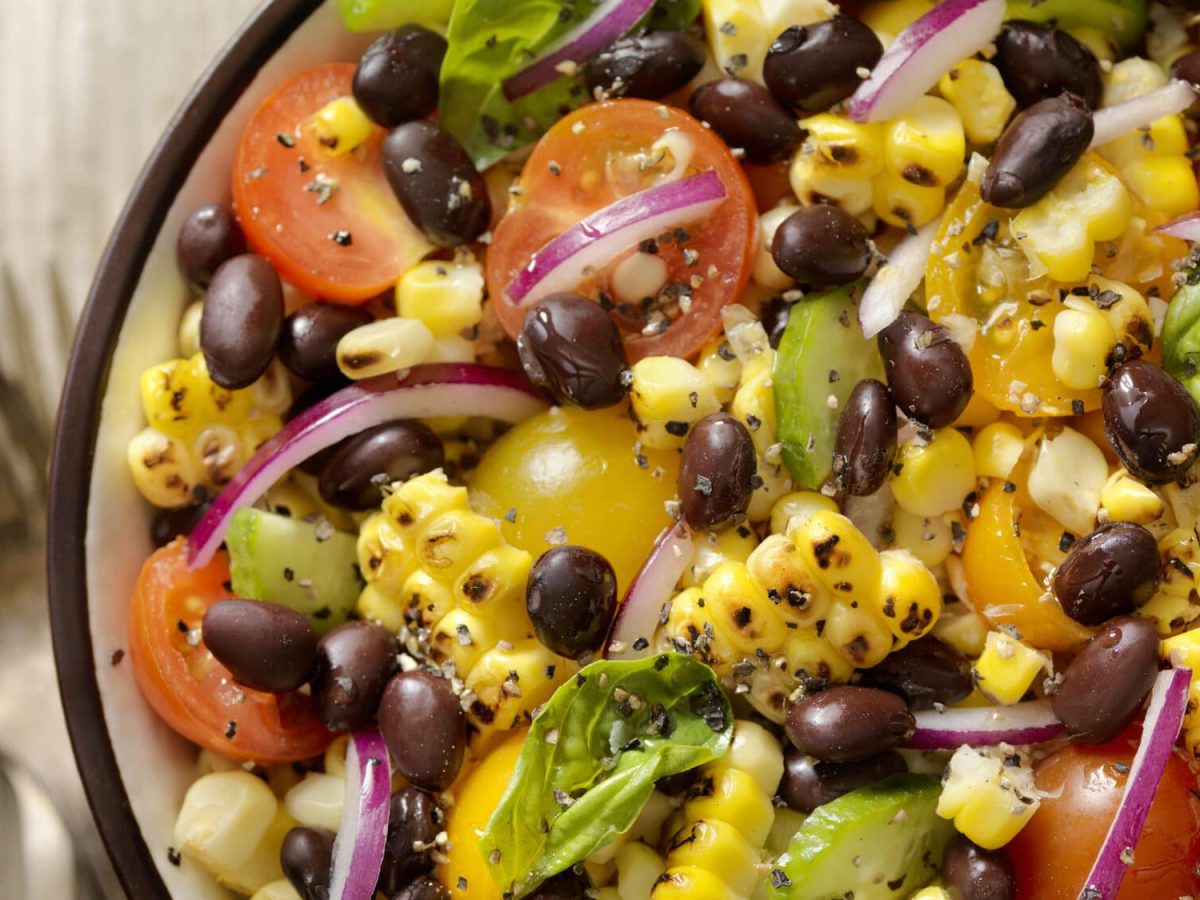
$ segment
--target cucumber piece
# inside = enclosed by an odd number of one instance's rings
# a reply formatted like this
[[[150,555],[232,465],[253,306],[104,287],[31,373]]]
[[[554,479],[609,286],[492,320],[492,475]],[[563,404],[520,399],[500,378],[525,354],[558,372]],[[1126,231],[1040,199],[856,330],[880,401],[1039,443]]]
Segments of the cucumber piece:
[[[426,26],[444,34],[450,18],[454,0],[423,0],[419,4],[409,0],[338,0],[343,23],[347,29],[354,32],[393,29],[405,24],[417,24]]]
[[[788,850],[779,858],[770,875],[769,897],[773,900],[839,900],[853,895],[854,900],[889,900],[905,898],[930,881],[939,871],[946,843],[954,831],[952,823],[935,815],[941,784],[935,776],[902,773],[851,792],[814,810],[791,840]]]
[[[344,622],[364,587],[357,564],[357,541],[354,535],[330,530],[328,523],[317,524],[252,508],[244,508],[235,513],[226,536],[233,590],[239,597],[275,602],[307,615],[320,635]]]
[[[783,445],[783,460],[798,486],[818,490],[831,475],[832,457],[840,412],[855,386],[864,378],[884,379],[883,365],[875,342],[865,339],[858,324],[856,298],[862,291],[862,282],[799,301],[792,306],[779,349],[773,375],[778,437]],[[830,395],[838,400],[831,406]]]
[[[1007,3],[1006,19],[1019,19],[1052,24],[1065,30],[1083,27],[1092,27],[1111,37],[1126,51],[1140,43],[1146,24],[1146,0],[1029,0],[1025,2],[1012,2]]]

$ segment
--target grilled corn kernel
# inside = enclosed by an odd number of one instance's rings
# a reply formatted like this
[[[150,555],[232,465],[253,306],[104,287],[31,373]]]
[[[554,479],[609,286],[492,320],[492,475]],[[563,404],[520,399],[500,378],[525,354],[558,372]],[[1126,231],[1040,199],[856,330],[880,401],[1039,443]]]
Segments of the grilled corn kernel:
[[[484,752],[504,732],[527,722],[535,709],[548,701],[556,688],[574,673],[574,666],[546,648],[536,639],[528,638],[509,645],[500,644],[484,653],[465,678],[465,686],[475,697],[468,710],[468,719],[479,730],[472,738],[474,752]]]
[[[853,672],[853,664],[848,662],[829,640],[818,635],[816,630],[797,629],[789,633],[788,640],[782,652],[788,671],[801,686],[815,689],[822,682],[840,683],[849,680]]]
[[[903,549],[884,550],[879,556],[882,567],[882,577],[877,610],[894,637],[903,643],[917,639],[929,631],[939,618],[942,602],[940,588],[935,578],[917,557]]]
[[[231,871],[244,864],[267,833],[277,816],[279,803],[264,781],[244,771],[237,770],[210,773],[197,779],[187,791],[174,826],[174,844],[181,852],[214,870]]]
[[[810,572],[831,591],[835,599],[847,601],[854,600],[871,603],[879,590],[881,571],[878,555],[868,539],[848,518],[838,513],[819,510],[788,535],[800,551],[801,557]]]
[[[285,795],[284,805],[289,815],[302,825],[336,832],[340,826],[343,814],[345,797],[345,783],[343,778],[311,771]]]
[[[718,68],[727,75],[761,82],[763,61],[774,35],[769,28],[759,3],[740,0],[703,0],[702,4],[706,34],[713,60]]]
[[[792,286],[793,280],[779,269],[771,251],[774,236],[781,223],[799,209],[797,205],[784,204],[762,214],[759,218],[758,227],[758,240],[756,246],[753,275],[754,283],[769,291],[783,291]]]
[[[682,448],[690,426],[721,408],[713,385],[702,372],[685,360],[675,357],[657,356],[641,359],[632,368],[631,396],[633,410],[642,427],[640,439],[646,446],[657,449]]]
[[[301,126],[310,131],[331,156],[340,156],[353,150],[367,140],[374,126],[371,120],[352,97],[344,96],[331,101],[314,113]]]
[[[849,663],[857,668],[869,668],[880,663],[893,648],[893,636],[876,613],[858,601],[836,603],[831,609],[826,619],[822,637]]]
[[[399,316],[422,321],[436,338],[452,337],[478,324],[482,317],[484,282],[481,266],[471,258],[453,262],[425,261],[408,270],[397,283],[395,291],[396,311]]]
[[[1200,193],[1190,159],[1185,156],[1161,156],[1155,155],[1132,161],[1122,166],[1121,171],[1124,180],[1145,205],[1169,217],[1174,217],[1193,210],[1200,204]]]
[[[731,649],[735,655],[753,657],[758,649],[769,651],[782,645],[785,639],[786,625],[764,590],[758,586],[750,576],[744,563],[727,562],[716,569],[702,585],[702,595],[718,640]]]
[[[915,516],[900,508],[896,508],[893,514],[892,529],[894,536],[894,545],[909,552],[928,568],[934,568],[942,564],[949,555],[953,547],[953,539],[951,527],[943,517],[927,517]]]
[[[975,437],[973,444],[973,452],[977,476],[993,478],[1007,478],[1015,467],[1024,449],[1024,437],[1017,427],[1007,422],[995,422],[981,429]]]
[[[778,740],[762,726],[749,720],[736,720],[733,738],[723,764],[750,774],[762,790],[771,797],[776,793],[784,770],[783,752]]]
[[[1116,341],[1116,335],[1102,312],[1089,299],[1071,296],[1064,301],[1066,308],[1059,312],[1053,323],[1054,346],[1051,358],[1052,371],[1059,382],[1074,390],[1090,390],[1098,387],[1108,370],[1106,361]]]
[[[802,490],[789,493],[779,498],[771,508],[770,526],[772,534],[784,534],[794,527],[798,527],[807,517],[818,510],[837,512],[838,508],[836,501],[816,491]]]
[[[434,335],[425,323],[416,319],[393,317],[377,320],[354,329],[339,339],[336,352],[337,364],[342,373],[352,379],[362,379],[408,369],[427,360],[434,349]]]
[[[884,125],[877,123],[858,124],[845,117],[830,113],[822,113],[801,120],[800,125],[807,133],[805,146],[817,159],[817,165],[845,178],[868,179],[882,172],[886,156]]]
[[[249,387],[254,411],[261,415],[284,416],[292,406],[293,400],[288,370],[278,358],[274,358],[260,377]]]
[[[1105,513],[1106,519],[1110,521],[1126,521],[1145,525],[1155,520],[1163,513],[1164,503],[1161,497],[1150,488],[1133,478],[1123,469],[1117,469],[1108,479],[1101,491],[1100,504]]]
[[[746,562],[748,574],[778,610],[781,617],[792,627],[808,627],[825,617],[833,598],[831,590],[821,581],[817,579],[793,540],[784,535],[769,535],[750,555]]]
[[[1017,757],[1018,764],[1013,766],[1013,755],[997,748],[982,752],[964,745],[955,752],[949,764],[936,811],[939,816],[953,820],[959,832],[986,849],[993,850],[1005,845],[1019,832],[1040,806],[1040,796],[1034,783],[1032,770]]]
[[[973,666],[976,678],[982,690],[999,703],[1009,705],[1017,703],[1030,688],[1040,673],[1052,671],[1052,663],[1047,655],[1024,644],[1007,633],[994,631],[988,633],[983,652]]]
[[[432,519],[421,533],[415,545],[415,551],[420,565],[434,577],[444,581],[453,581],[482,553],[501,545],[503,540],[497,523],[470,510],[451,509]]]
[[[179,508],[195,503],[195,489],[203,483],[193,464],[187,448],[181,441],[163,434],[152,428],[147,428],[138,434],[127,446],[127,459],[135,485],[148,502],[160,508]]]
[[[855,216],[863,215],[872,209],[873,197],[872,179],[841,175],[836,168],[824,164],[813,148],[805,144],[795,155],[789,168],[789,183],[797,199],[805,206],[828,204],[834,205]]]
[[[957,179],[963,168],[966,148],[963,123],[954,107],[944,99],[929,95],[918,97],[900,116],[884,124],[886,167],[906,181],[919,186],[944,188]]]
[[[698,867],[690,866],[668,870],[662,879],[656,883],[650,896],[651,900],[716,900],[744,900],[744,896],[736,893],[716,875]]]
[[[961,433],[951,427],[934,432],[930,440],[917,436],[903,443],[899,448],[890,483],[897,504],[911,515],[931,517],[959,508],[965,496],[975,490],[976,475],[974,455],[970,444]]]
[[[921,186],[906,180],[900,175],[889,170],[877,175],[873,182],[873,206],[877,215],[887,223],[899,228],[920,227],[935,220],[945,205],[945,189],[937,186]]]
[[[987,621],[964,604],[960,602],[946,605],[933,630],[934,636],[952,646],[965,656],[976,657],[983,652],[987,636],[990,632]]]
[[[989,62],[976,59],[966,59],[956,64],[939,81],[939,91],[953,106],[961,120],[967,139],[975,145],[988,145],[997,140],[1016,108],[1016,102],[1006,88],[998,69]]]
[[[267,883],[252,895],[251,900],[303,900],[286,878]]]
[[[617,871],[617,892],[620,900],[642,900],[650,896],[654,885],[666,868],[663,858],[652,848],[638,841],[630,841],[621,845],[617,850],[614,857]]]
[[[222,425],[212,425],[202,431],[197,435],[191,448],[191,454],[195,463],[200,469],[206,483],[222,486],[228,483],[241,467],[244,461],[242,440],[237,431],[230,427]]]
[[[667,849],[666,868],[674,870],[689,866],[715,874],[736,894],[750,895],[760,880],[758,867],[762,861],[759,853],[735,827],[719,819],[693,821],[672,837]]]
[[[734,827],[754,846],[762,846],[770,830],[773,817],[773,808],[770,796],[761,788],[751,774],[718,762],[714,767],[707,770],[694,790],[699,792],[687,800],[683,808],[684,815],[688,821],[707,820],[720,820]]]
[[[511,641],[525,637],[520,633],[523,624],[519,619],[515,623],[488,616],[482,616],[468,609],[452,608],[431,627],[429,637],[430,653],[433,660],[439,664],[447,660],[453,661],[456,673],[469,673],[489,649],[496,646],[501,640]]]
[[[734,656],[732,649],[723,641],[717,639],[711,612],[703,598],[699,587],[691,587],[682,591],[671,600],[667,620],[663,632],[662,644],[664,648],[691,655],[712,667],[720,675],[728,675]]]
[[[700,371],[710,381],[717,400],[723,405],[729,403],[733,397],[741,377],[742,365],[724,338],[718,337],[708,343],[701,352],[697,365]]]
[[[726,562],[734,562],[745,563],[758,544],[753,531],[746,527],[726,528],[719,532],[704,532],[694,536],[696,551],[692,563],[685,571],[680,583],[682,587],[699,586],[719,567]]]
[[[180,356],[184,358],[189,358],[200,352],[199,339],[200,320],[203,312],[203,302],[195,301],[186,308],[181,318],[177,333],[177,339]]]
[[[1044,438],[1040,441],[1028,479],[1029,495],[1038,507],[1076,534],[1086,534],[1092,530],[1101,500],[1101,493],[1108,478],[1108,466],[1102,451],[1088,437],[1070,428],[1063,428],[1058,436]]]

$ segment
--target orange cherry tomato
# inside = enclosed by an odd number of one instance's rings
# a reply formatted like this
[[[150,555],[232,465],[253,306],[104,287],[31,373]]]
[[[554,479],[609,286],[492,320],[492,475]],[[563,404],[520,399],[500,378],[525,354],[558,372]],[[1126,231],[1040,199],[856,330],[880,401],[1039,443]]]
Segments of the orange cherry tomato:
[[[683,176],[715,170],[728,195],[703,221],[680,222],[687,240],[663,240],[654,249],[667,264],[668,282],[658,297],[674,296],[667,302],[616,305],[612,314],[622,333],[631,362],[650,355],[689,356],[720,328],[719,309],[738,298],[746,286],[753,265],[757,215],[754,196],[744,172],[720,138],[680,109],[644,100],[626,99],[586,105],[558,122],[538,143],[524,168],[508,210],[494,231],[487,258],[487,286],[497,317],[510,336],[517,337],[524,320],[526,309],[507,300],[503,291],[539,249],[583,217],[660,181],[675,164],[684,166]],[[618,259],[574,289],[594,299],[615,296],[611,278]],[[668,133],[677,136],[680,158],[650,148]],[[666,315],[666,329],[643,330],[661,320],[655,313]],[[621,258],[638,250],[630,246]]]
[[[219,552],[209,564],[192,572],[187,569],[187,541],[181,538],[151,555],[141,570],[130,605],[128,629],[133,672],[144,698],[169,726],[194,743],[233,758],[268,763],[302,760],[322,753],[335,737],[321,724],[310,697],[297,692],[274,694],[248,690],[235,684],[230,673],[197,638],[204,613],[214,603],[233,596],[227,586],[230,578],[228,556]]]
[[[345,302],[363,302],[392,286],[403,272],[433,249],[408,219],[385,178],[379,153],[385,131],[375,126],[366,142],[352,151],[335,157],[303,123],[330,101],[350,95],[354,64],[328,63],[306,69],[284,82],[255,111],[242,133],[233,170],[233,203],[252,249],[270,259],[284,279],[313,296]]]

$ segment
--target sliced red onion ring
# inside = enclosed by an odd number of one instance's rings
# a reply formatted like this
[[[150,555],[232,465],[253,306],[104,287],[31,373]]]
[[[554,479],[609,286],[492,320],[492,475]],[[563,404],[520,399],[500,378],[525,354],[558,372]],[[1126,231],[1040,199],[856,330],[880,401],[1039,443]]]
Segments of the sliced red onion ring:
[[[1121,801],[1080,896],[1096,900],[1114,900],[1117,894],[1144,825],[1160,781],[1180,731],[1186,710],[1191,673],[1188,669],[1173,669],[1159,673],[1152,690],[1143,726],[1142,735],[1129,772]]]
[[[944,0],[905,29],[885,52],[867,79],[857,89],[848,102],[847,109],[850,119],[860,122],[875,122],[896,117],[934,86],[953,65],[985,48],[995,37],[1001,27],[1006,9],[1006,0]]]
[[[652,652],[651,640],[660,623],[663,606],[671,597],[677,583],[693,560],[696,548],[692,534],[685,523],[681,520],[659,534],[647,558],[631,582],[622,603],[617,612],[604,654],[606,659],[633,660],[645,657]]]
[[[1017,745],[1041,743],[1064,734],[1064,727],[1054,714],[1049,700],[1036,700],[1013,705],[947,709],[943,711],[925,710],[915,713],[916,731],[906,746],[914,749],[927,750],[952,750],[964,744],[974,747],[993,746],[1002,743]]]
[[[390,811],[391,777],[388,749],[380,732],[375,727],[354,732],[348,744],[345,762],[346,775],[345,808],[342,822],[334,842],[329,900],[372,900],[384,858]]]
[[[512,102],[537,90],[569,73],[570,66],[588,61],[611,43],[626,34],[654,6],[654,0],[601,0],[588,17],[546,49],[529,65],[504,81],[502,87],[506,99]]]
[[[711,170],[676,181],[656,185],[625,197],[589,215],[543,246],[504,291],[506,299],[515,306],[525,305],[551,293],[573,289],[588,271],[599,270],[623,250],[655,237],[665,230],[703,217],[726,198],[727,192],[718,175]]]
[[[940,219],[923,226],[914,234],[910,234],[899,242],[888,257],[888,261],[878,270],[865,290],[860,302],[858,317],[865,338],[872,338],[894,321],[896,317],[924,277],[933,242],[941,223]]]
[[[401,380],[389,374],[355,383],[305,410],[259,448],[220,493],[189,538],[189,566],[195,568],[208,563],[222,541],[232,517],[238,509],[252,504],[285,473],[316,453],[366,429],[396,419],[435,416],[485,416],[507,422],[518,422],[546,407],[546,400],[516,371],[469,363],[447,363],[416,366]]]
[[[1185,111],[1197,100],[1196,92],[1187,82],[1172,79],[1168,84],[1133,99],[1096,111],[1093,116],[1094,134],[1091,147],[1096,148],[1132,131],[1148,126],[1158,119]]]
[[[1157,227],[1154,231],[1189,241],[1200,241],[1200,211],[1194,211],[1167,222]]]

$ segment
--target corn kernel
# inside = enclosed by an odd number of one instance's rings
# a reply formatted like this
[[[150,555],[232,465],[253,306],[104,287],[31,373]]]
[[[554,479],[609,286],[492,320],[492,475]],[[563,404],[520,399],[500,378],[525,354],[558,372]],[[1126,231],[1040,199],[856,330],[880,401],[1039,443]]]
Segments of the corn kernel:
[[[784,806],[776,809],[772,830],[765,844],[765,849],[771,858],[776,858],[782,855],[789,847],[792,837],[796,834],[807,819],[806,815],[788,807]]]
[[[708,343],[701,352],[697,366],[711,384],[717,400],[723,405],[729,403],[736,391],[741,375],[742,365],[724,338],[718,337]]]
[[[235,868],[213,867],[213,873],[222,886],[243,895],[252,895],[265,886],[278,881],[283,875],[280,858],[283,841],[286,836],[298,823],[280,808],[274,820],[260,840],[254,845],[247,859]]]
[[[862,21],[878,35],[885,46],[889,45],[899,34],[916,20],[936,6],[938,0],[884,0],[884,2],[874,2],[863,5],[861,15]]]
[[[761,789],[752,775],[719,762],[701,776],[701,793],[687,801],[684,806],[684,814],[689,821],[706,820],[720,820],[734,827],[754,846],[761,846],[769,833],[773,817],[773,806],[769,795]]]
[[[953,423],[955,428],[981,428],[998,420],[1001,413],[981,392],[976,391],[972,395],[966,407],[957,420]],[[943,318],[943,323],[950,317]]]
[[[981,477],[1006,479],[1011,474],[1024,450],[1024,436],[1016,426],[1006,422],[995,422],[981,429],[975,437],[973,444],[973,451],[977,475]]]
[[[871,179],[841,175],[836,168],[821,164],[821,160],[811,147],[804,145],[795,155],[789,168],[789,183],[797,199],[805,206],[829,204],[837,206],[853,216],[863,215],[872,209],[873,197],[873,184]]]
[[[616,852],[615,859],[617,874],[617,890],[620,900],[643,900],[650,895],[655,883],[666,868],[663,858],[653,849],[645,844],[637,841],[631,841],[621,845]]]
[[[320,773],[310,772],[294,787],[288,791],[284,799],[284,805],[289,815],[302,825],[337,832],[342,822],[345,797],[345,782],[342,778]]]
[[[641,359],[632,368],[631,398],[633,410],[642,427],[640,440],[647,446],[657,449],[682,448],[690,426],[711,413],[719,411],[721,407],[712,384],[701,372],[685,360],[675,357],[658,356]]]
[[[1200,629],[1194,629],[1163,640],[1161,644],[1161,654],[1164,660],[1176,667],[1190,669],[1196,673],[1200,673]]]
[[[830,113],[823,113],[801,120],[800,126],[808,134],[805,145],[808,153],[816,156],[816,164],[844,178],[868,179],[882,172],[886,156],[884,125],[877,123],[856,123],[845,117]]]
[[[935,568],[943,563],[952,551],[953,545],[952,529],[944,517],[925,517],[915,516],[898,507],[893,511],[892,528],[895,546],[903,549],[915,556],[927,568]]]
[[[1040,441],[1028,479],[1029,494],[1036,505],[1071,531],[1082,535],[1092,531],[1101,500],[1101,493],[1108,477],[1108,465],[1102,451],[1087,436],[1065,426],[1057,436],[1044,438]]]
[[[1047,654],[1036,650],[1022,643],[1007,633],[995,631],[988,633],[983,653],[975,663],[974,668],[980,688],[1000,704],[1010,705],[1019,702],[1032,685],[1039,673],[1052,671],[1052,664]]]
[[[840,514],[826,511],[817,511],[787,536],[797,547],[808,570],[840,600],[871,603],[878,592],[881,578],[881,567],[877,553],[865,535],[846,517]]]
[[[987,637],[990,632],[987,621],[964,604],[960,602],[946,605],[934,628],[934,636],[952,646],[965,656],[977,657],[983,652]]]
[[[746,563],[757,545],[757,540],[750,528],[724,528],[721,532],[704,532],[694,536],[696,551],[692,562],[680,582],[682,587],[699,586],[719,567],[726,562]]]
[[[718,640],[731,648],[735,655],[753,657],[758,649],[770,651],[783,645],[786,627],[779,613],[764,591],[751,578],[744,564],[729,562],[718,567],[702,586],[702,595]]]
[[[1053,325],[1054,345],[1051,360],[1052,370],[1057,380],[1068,388],[1083,391],[1097,388],[1108,372],[1107,359],[1116,341],[1116,335],[1102,312],[1089,299],[1072,296],[1063,301],[1066,307],[1055,318]]]
[[[1034,783],[1032,771],[1026,764],[1011,765],[1011,755],[999,749],[981,752],[964,745],[956,751],[949,764],[936,811],[941,818],[952,819],[959,832],[986,849],[993,850],[1005,845],[1020,831],[1040,806],[1040,796]]]
[[[195,489],[203,483],[192,463],[191,455],[181,441],[163,434],[152,428],[147,428],[138,434],[127,446],[127,459],[135,486],[147,501],[161,508],[179,508],[195,503]]]
[[[750,895],[760,880],[758,869],[761,860],[758,852],[735,827],[719,819],[693,821],[671,839],[666,859],[667,868],[674,870],[684,867],[693,867],[715,874],[734,892],[741,895]]]
[[[772,252],[772,243],[778,226],[800,208],[794,205],[785,204],[762,214],[759,218],[758,227],[758,239],[756,245],[753,275],[754,283],[769,291],[782,291],[792,287],[793,279],[780,270],[774,259]]]
[[[945,188],[938,186],[924,186],[912,183],[900,175],[889,170],[875,177],[873,184],[873,203],[876,214],[887,223],[899,228],[920,227],[935,220],[945,206]]]
[[[910,900],[953,900],[952,895],[943,887],[935,885],[930,885],[920,890],[911,896]]]
[[[879,556],[882,567],[882,577],[877,609],[884,623],[895,638],[904,643],[914,640],[928,632],[936,622],[942,607],[941,591],[936,579],[917,557],[902,549],[884,550]]]
[[[769,796],[775,795],[784,771],[784,760],[782,750],[778,740],[762,726],[749,720],[740,719],[735,721],[733,738],[722,764],[750,774],[761,789]]]
[[[1118,469],[1109,478],[1102,489],[1099,502],[1109,521],[1125,521],[1146,525],[1161,516],[1164,510],[1164,503],[1161,497],[1150,488],[1133,478],[1123,469]]]
[[[260,377],[247,389],[250,393],[254,410],[260,414],[269,414],[277,417],[285,415],[292,406],[293,401],[289,372],[278,358],[274,358]]]
[[[770,526],[773,534],[784,534],[794,527],[798,527],[807,517],[818,510],[838,512],[837,502],[817,491],[802,490],[789,493],[776,500],[771,509]]]
[[[892,651],[893,639],[891,632],[884,626],[882,618],[872,609],[857,601],[837,603],[831,608],[821,635],[846,661],[857,668],[869,668],[878,664]]]
[[[727,75],[762,82],[762,67],[766,52],[774,36],[769,28],[759,3],[740,0],[703,0],[702,7],[706,34],[712,58],[718,68]]]
[[[1187,135],[1180,116],[1172,115],[1157,119],[1145,128],[1121,136],[1103,145],[1099,151],[1102,156],[1124,172],[1124,167],[1131,162],[1153,156],[1178,157],[1187,154],[1189,145]]]
[[[310,131],[325,150],[332,156],[339,156],[349,152],[364,143],[371,134],[375,125],[352,97],[344,96],[331,101],[309,117],[302,126],[306,131]]]
[[[493,520],[469,510],[451,509],[432,519],[417,539],[415,551],[421,566],[433,577],[444,582],[452,582],[482,553],[501,545],[503,541],[498,524]]]
[[[1150,208],[1171,218],[1193,210],[1200,204],[1200,193],[1191,160],[1185,156],[1163,156],[1155,155],[1128,162],[1121,169],[1122,176],[1134,193]]]
[[[742,896],[733,891],[716,875],[694,866],[671,869],[665,873],[665,877],[656,883],[650,896],[652,900],[706,900],[745,900]]]
[[[181,318],[177,333],[177,339],[180,356],[184,358],[189,358],[200,352],[199,339],[200,320],[203,312],[203,302],[195,301],[186,308]]]
[[[955,108],[945,100],[931,95],[918,97],[906,110],[904,114],[885,124],[885,160],[887,168],[909,183],[920,186],[944,188],[957,179],[963,168],[966,147],[963,124]]]
[[[1102,101],[1102,106],[1112,106],[1144,95],[1167,84],[1167,77],[1161,66],[1151,60],[1142,57],[1134,56],[1113,64],[1106,75]]]
[[[473,667],[465,679],[465,686],[476,698],[468,712],[468,718],[478,731],[472,737],[472,750],[477,754],[485,752],[504,732],[527,722],[533,710],[547,702],[556,688],[574,673],[576,667],[567,660],[554,654],[534,638],[514,642],[511,647],[501,644],[487,651]]]
[[[833,600],[832,592],[823,582],[816,578],[793,540],[784,535],[769,535],[750,555],[746,562],[746,568],[750,576],[776,607],[785,621],[799,627],[808,627],[825,617]]]
[[[231,871],[244,864],[267,833],[277,816],[279,803],[265,782],[247,772],[237,770],[211,773],[203,776],[193,783],[186,793],[174,826],[174,844],[181,852],[215,870]]]
[[[939,92],[951,103],[961,119],[967,139],[977,145],[987,145],[996,142],[1016,108],[1016,102],[1006,88],[998,69],[989,62],[976,59],[967,59],[957,63],[939,81]]]
[[[261,888],[252,895],[251,900],[303,900],[286,878],[271,882]]]
[[[434,348],[434,335],[422,320],[393,317],[380,319],[352,330],[339,340],[336,352],[338,368],[350,379],[362,379],[403,370],[427,361]]]
[[[976,478],[974,455],[970,444],[961,433],[952,428],[945,428],[934,432],[929,442],[919,436],[904,442],[899,449],[890,482],[897,504],[913,516],[932,517],[959,508],[967,494],[975,490]]]
[[[404,274],[397,283],[395,291],[396,311],[399,316],[423,322],[436,338],[459,336],[460,332],[478,324],[482,317],[484,282],[481,266],[471,258],[453,262],[431,260],[419,263]]]
[[[468,609],[454,607],[438,619],[431,629],[429,637],[431,655],[434,661],[440,663],[448,659],[454,663],[456,673],[470,673],[486,652],[503,640],[514,641],[524,637],[525,623],[520,619],[513,621],[482,615]]]

